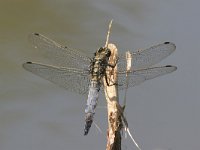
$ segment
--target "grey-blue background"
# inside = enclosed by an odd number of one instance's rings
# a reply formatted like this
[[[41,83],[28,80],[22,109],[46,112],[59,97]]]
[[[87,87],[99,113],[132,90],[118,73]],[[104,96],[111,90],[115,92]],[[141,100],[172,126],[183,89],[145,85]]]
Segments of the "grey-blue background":
[[[175,72],[166,76],[149,81],[128,91],[127,104],[127,117],[131,131],[133,131],[134,136],[143,150],[196,150],[200,148],[200,108],[199,92],[200,84],[199,58],[200,56],[200,12],[199,8],[200,4],[198,0],[119,0],[84,0],[86,1],[70,0],[1,0],[0,5],[0,116],[0,150],[35,150],[94,149],[99,150],[105,149],[107,124],[106,109],[102,108],[97,109],[95,121],[101,128],[104,134],[100,134],[93,125],[88,136],[83,137],[84,114],[85,98],[69,92],[22,69],[21,64],[26,61],[31,60],[42,60],[39,53],[33,49],[27,39],[27,35],[32,32],[39,32],[65,45],[92,53],[105,43],[105,37],[110,19],[114,20],[110,41],[117,44],[119,51],[134,50],[141,48],[146,48],[154,44],[166,41],[171,41],[177,44],[177,50],[169,57],[160,63],[177,65],[179,69]],[[132,149],[136,149],[129,139],[125,141],[124,148]],[[100,106],[105,105],[104,99],[101,99]]]

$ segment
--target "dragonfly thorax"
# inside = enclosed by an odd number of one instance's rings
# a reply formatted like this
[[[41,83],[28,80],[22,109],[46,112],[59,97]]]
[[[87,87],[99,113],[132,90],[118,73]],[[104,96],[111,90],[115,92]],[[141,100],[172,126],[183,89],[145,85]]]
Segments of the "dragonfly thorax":
[[[105,75],[106,69],[106,68],[108,65],[108,61],[111,54],[111,53],[110,49],[106,48],[102,48],[102,47],[98,49],[95,53],[90,65],[90,69],[91,79],[100,82],[101,78]]]

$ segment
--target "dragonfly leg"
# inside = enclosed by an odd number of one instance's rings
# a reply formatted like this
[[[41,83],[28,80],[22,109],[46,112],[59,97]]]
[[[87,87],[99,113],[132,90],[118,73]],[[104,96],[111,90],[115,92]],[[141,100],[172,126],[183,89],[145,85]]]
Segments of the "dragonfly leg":
[[[108,83],[108,82],[108,78],[106,74],[105,77],[105,78],[107,86],[119,85],[116,83],[115,83],[111,80],[109,80],[109,81],[113,83],[111,84]]]

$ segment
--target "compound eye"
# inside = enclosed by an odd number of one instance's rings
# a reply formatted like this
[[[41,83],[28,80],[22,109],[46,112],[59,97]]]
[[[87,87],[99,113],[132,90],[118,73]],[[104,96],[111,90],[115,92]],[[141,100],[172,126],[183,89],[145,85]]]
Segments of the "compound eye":
[[[106,55],[108,57],[110,57],[111,53],[112,52],[108,49],[107,48]]]
[[[100,53],[103,51],[103,47],[100,47],[98,51]]]

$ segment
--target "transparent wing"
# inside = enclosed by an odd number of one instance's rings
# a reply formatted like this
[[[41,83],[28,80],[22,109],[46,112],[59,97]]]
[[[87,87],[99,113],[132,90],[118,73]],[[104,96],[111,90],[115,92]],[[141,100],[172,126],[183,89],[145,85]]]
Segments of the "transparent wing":
[[[128,74],[129,79],[128,81],[128,88],[131,87],[135,86],[147,80],[148,80],[164,75],[172,72],[176,70],[177,68],[178,67],[167,65],[169,66],[156,67],[144,69],[141,69],[133,71]],[[118,85],[119,83],[118,89],[120,90],[124,90],[127,86],[126,81],[127,83],[126,73],[124,72],[119,72],[118,75]]]
[[[165,58],[171,54],[176,48],[175,44],[174,44],[170,42],[166,42],[164,43],[150,47],[150,48],[142,50],[139,50],[135,52],[131,52],[132,58],[132,64],[131,64],[133,69],[135,70],[143,68],[149,68],[149,67],[158,63]],[[119,55],[118,68],[119,71],[125,71],[126,67],[126,58],[125,53]]]
[[[40,53],[51,61],[54,65],[66,67],[71,68],[83,68],[87,67],[90,63],[90,59],[84,54],[77,50],[68,48],[65,46],[63,46],[48,38],[41,34],[37,33],[31,33],[28,38],[31,43],[37,48],[41,50]]]
[[[27,70],[39,76],[56,84],[70,91],[80,94],[87,94],[89,85],[89,76],[87,71],[83,71],[78,69],[70,68],[66,68],[64,67],[60,68],[52,66],[41,64],[30,62],[28,62],[23,64],[23,67]]]

